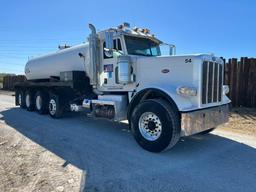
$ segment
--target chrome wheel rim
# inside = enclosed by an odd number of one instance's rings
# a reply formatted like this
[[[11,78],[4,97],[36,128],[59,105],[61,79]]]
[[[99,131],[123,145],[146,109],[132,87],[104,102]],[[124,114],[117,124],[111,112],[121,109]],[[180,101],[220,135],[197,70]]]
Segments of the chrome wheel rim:
[[[39,94],[36,98],[36,106],[39,111],[42,107],[42,99],[40,95]]]
[[[56,113],[56,101],[53,99],[52,98],[49,102],[49,112],[52,116],[53,115]]]
[[[26,106],[29,107],[30,105],[30,95],[28,93],[26,96],[26,100],[25,98],[26,102]]]
[[[160,136],[162,132],[162,124],[158,116],[155,114],[151,112],[146,112],[142,114],[139,120],[139,130],[141,134],[146,140],[153,141],[157,140]]]

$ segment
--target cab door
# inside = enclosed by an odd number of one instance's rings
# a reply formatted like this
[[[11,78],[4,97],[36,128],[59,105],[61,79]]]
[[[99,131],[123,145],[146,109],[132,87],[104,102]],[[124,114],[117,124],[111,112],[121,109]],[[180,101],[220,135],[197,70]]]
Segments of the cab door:
[[[118,59],[115,53],[111,56],[106,55],[104,49],[106,46],[105,40],[101,45],[102,47],[102,54],[101,52],[102,58],[102,67],[100,77],[100,85],[102,89],[108,89],[106,90],[116,89],[121,86],[116,82],[116,78],[117,60]],[[117,39],[113,39],[113,47],[115,50],[122,51],[121,39],[119,38],[115,38]]]

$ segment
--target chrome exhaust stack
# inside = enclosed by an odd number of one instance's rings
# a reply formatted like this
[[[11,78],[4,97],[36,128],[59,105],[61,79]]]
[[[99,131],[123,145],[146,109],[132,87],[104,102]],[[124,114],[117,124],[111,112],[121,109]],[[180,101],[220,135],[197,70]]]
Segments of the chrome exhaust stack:
[[[98,60],[98,40],[95,26],[91,24],[89,24],[89,27],[91,31],[91,34],[89,36],[89,46],[90,64],[90,74],[93,74],[90,83],[95,87],[97,86],[98,80],[98,75],[97,77],[99,65]]]

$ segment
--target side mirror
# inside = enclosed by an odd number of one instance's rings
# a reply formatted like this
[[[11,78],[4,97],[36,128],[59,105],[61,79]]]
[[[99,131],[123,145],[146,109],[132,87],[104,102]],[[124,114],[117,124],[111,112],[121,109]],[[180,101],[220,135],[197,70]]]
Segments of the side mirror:
[[[112,48],[113,50],[113,32],[109,31],[107,31],[106,30],[105,35],[106,48],[111,50]]]
[[[171,56],[176,55],[176,46],[171,44],[163,43],[159,45],[161,46],[160,47],[161,55]]]
[[[105,38],[106,48],[105,46],[104,51],[106,55],[106,56],[111,57],[113,56],[113,46],[114,48],[113,43],[113,32],[109,31],[106,31],[105,34]]]

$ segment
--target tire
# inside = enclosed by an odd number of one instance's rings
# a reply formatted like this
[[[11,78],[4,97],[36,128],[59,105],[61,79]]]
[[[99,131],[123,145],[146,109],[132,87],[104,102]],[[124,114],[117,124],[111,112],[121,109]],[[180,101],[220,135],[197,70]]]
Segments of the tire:
[[[26,108],[25,100],[25,96],[24,91],[20,90],[16,90],[15,93],[15,99],[16,105],[21,107],[22,108]]]
[[[27,90],[25,93],[25,105],[27,110],[29,111],[33,111],[35,107],[34,100],[34,95],[32,91],[31,90]]]
[[[50,94],[48,105],[49,113],[52,118],[61,118],[63,114],[64,108],[62,104],[61,103],[60,97],[58,95],[54,94]]]
[[[161,99],[153,99],[151,100],[146,100],[140,103],[133,111],[131,117],[131,130],[137,143],[143,148],[151,152],[160,152],[171,148],[179,141],[181,128],[180,121],[180,116],[176,106],[172,106],[167,102]]]
[[[34,98],[35,107],[36,111],[40,114],[44,114],[48,113],[48,109],[49,97],[47,93],[43,91],[37,91]]]
[[[212,129],[209,129],[199,133],[199,134],[204,135],[209,133],[213,131],[215,128],[210,128]]]

